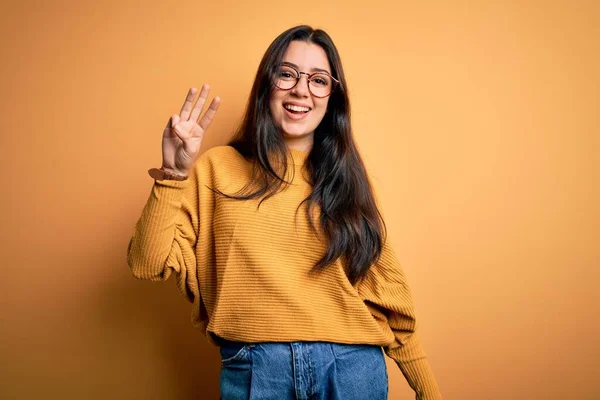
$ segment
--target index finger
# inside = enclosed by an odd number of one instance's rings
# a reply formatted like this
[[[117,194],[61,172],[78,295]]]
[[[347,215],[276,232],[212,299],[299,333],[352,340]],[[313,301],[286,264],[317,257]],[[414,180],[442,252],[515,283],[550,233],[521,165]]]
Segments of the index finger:
[[[196,122],[203,108],[208,96],[210,90],[210,86],[208,84],[204,84],[201,89],[199,97],[193,109],[190,117],[189,118],[190,121]]]

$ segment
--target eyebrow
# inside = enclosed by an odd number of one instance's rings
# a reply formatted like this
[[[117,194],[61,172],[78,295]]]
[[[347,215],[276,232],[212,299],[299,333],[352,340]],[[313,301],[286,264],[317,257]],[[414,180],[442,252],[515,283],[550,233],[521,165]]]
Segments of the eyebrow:
[[[313,68],[312,67],[311,72],[323,72],[328,74],[331,75],[331,72],[328,71],[324,69],[317,68]],[[283,64],[291,66],[299,70],[299,68],[296,64],[289,62],[284,61]]]

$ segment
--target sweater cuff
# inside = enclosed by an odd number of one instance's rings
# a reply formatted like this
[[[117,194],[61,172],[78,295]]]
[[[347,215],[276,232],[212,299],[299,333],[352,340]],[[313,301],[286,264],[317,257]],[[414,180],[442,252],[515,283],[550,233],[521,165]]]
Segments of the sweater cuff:
[[[387,347],[386,354],[395,361],[411,388],[415,391],[417,400],[437,400],[442,398],[438,385],[432,370],[428,362],[427,356],[420,344],[417,331],[415,332],[405,344],[391,349]]]
[[[426,358],[423,358],[407,362],[396,362],[407,381],[416,394],[416,400],[438,400],[443,398],[441,394],[432,370]]]
[[[182,181],[172,180],[156,180],[154,181],[154,185],[160,187],[181,188],[186,188],[189,183],[190,179],[188,176],[188,179]]]

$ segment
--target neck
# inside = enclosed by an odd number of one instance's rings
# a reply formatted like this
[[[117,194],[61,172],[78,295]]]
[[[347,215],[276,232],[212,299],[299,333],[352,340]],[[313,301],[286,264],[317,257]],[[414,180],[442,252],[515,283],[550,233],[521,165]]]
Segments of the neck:
[[[306,152],[310,151],[313,145],[313,133],[308,134],[308,135],[300,137],[292,137],[286,136],[285,139],[286,144],[290,150],[294,150]]]

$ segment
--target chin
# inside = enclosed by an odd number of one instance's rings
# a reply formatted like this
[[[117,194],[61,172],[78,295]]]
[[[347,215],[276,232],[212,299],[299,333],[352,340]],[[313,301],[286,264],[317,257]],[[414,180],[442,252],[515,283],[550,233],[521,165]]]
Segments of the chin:
[[[295,137],[299,136],[303,136],[310,132],[307,131],[302,129],[292,130],[282,129],[283,134],[286,136],[291,136]]]
[[[295,137],[299,137],[307,135],[313,131],[303,126],[281,126],[280,128],[284,135],[284,136]]]
[[[283,135],[284,137],[293,138],[299,138],[307,136],[311,134],[313,132],[311,131],[304,130],[294,131],[289,131],[283,130]]]

